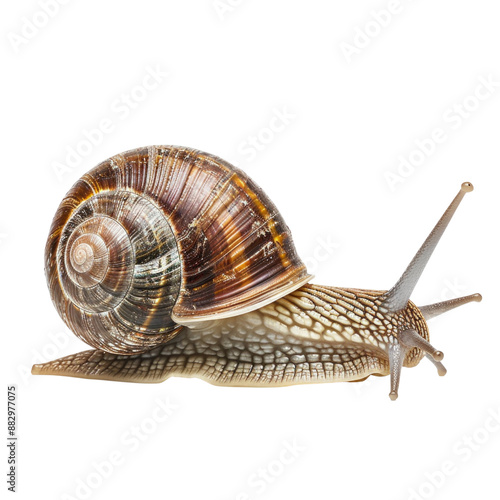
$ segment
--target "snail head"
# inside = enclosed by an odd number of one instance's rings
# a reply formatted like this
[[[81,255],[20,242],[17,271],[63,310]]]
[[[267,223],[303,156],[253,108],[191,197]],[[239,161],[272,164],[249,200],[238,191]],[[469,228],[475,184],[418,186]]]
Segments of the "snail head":
[[[396,399],[398,389],[401,367],[406,364],[411,366],[413,359],[418,353],[422,356],[422,352],[436,366],[439,375],[446,375],[446,370],[441,362],[444,356],[442,352],[433,347],[428,341],[429,336],[426,321],[445,312],[467,303],[474,301],[478,302],[482,300],[481,294],[474,294],[429,305],[418,307],[410,301],[410,297],[428,261],[465,194],[472,191],[474,186],[469,182],[464,182],[459,192],[422,245],[405,271],[397,282],[385,295],[381,305],[385,313],[391,316],[397,316],[398,324],[397,341],[389,345],[389,357],[391,373],[391,399]]]

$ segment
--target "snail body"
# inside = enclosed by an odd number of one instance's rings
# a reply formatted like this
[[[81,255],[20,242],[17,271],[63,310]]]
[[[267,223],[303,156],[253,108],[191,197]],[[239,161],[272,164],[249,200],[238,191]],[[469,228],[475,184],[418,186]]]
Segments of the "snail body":
[[[465,184],[397,284],[387,292],[310,285],[311,277],[296,252],[291,233],[275,205],[245,173],[217,157],[188,148],[156,146],[129,151],[106,160],[77,181],[62,202],[54,218],[46,247],[45,270],[53,303],[68,327],[94,349],[33,367],[33,373],[136,382],[159,382],[171,376],[196,376],[218,385],[275,386],[324,381],[360,381],[372,374],[391,375],[391,398],[396,399],[401,366],[415,366],[425,354],[437,366],[439,375],[446,372],[441,363],[442,353],[430,346],[426,319],[462,304],[480,300],[479,294],[419,308],[408,299],[427,261],[470,184]]]

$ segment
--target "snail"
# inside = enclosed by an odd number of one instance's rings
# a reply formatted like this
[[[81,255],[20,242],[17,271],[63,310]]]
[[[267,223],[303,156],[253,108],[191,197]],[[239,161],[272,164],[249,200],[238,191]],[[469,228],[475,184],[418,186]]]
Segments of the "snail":
[[[244,172],[215,156],[185,147],[155,146],[132,150],[106,160],[78,180],[60,204],[52,223],[45,251],[45,273],[53,304],[68,327],[93,349],[34,366],[31,373],[133,382],[160,382],[171,376],[198,377],[219,386],[280,386],[312,382],[361,381],[372,375],[390,375],[390,399],[397,399],[401,368],[416,366],[425,355],[437,367],[438,375],[444,375],[443,354],[430,344],[426,320],[471,301],[481,301],[481,295],[475,294],[421,307],[408,300],[433,251],[465,194],[474,188],[466,181],[397,283],[388,291],[362,290],[310,284],[311,278],[295,249],[290,231],[273,202]]]

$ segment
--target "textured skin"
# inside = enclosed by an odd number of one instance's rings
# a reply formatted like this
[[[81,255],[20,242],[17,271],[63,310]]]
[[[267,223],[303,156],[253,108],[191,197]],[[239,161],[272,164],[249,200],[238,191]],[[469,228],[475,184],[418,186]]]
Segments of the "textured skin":
[[[428,331],[425,321],[416,307],[410,302],[404,311],[396,315],[386,313],[380,306],[385,292],[306,285],[289,295],[255,311],[236,317],[207,322],[196,328],[185,328],[172,340],[165,345],[137,356],[124,356],[95,351],[87,351],[34,367],[33,373],[71,376],[88,378],[134,382],[160,382],[171,376],[197,377],[217,385],[240,386],[277,386],[313,382],[354,381],[361,380],[372,374],[385,375],[389,373],[388,348],[397,341],[397,332],[410,328],[416,329],[423,338],[428,339]],[[420,349],[409,349],[404,360],[404,366],[416,366],[422,357]]]
[[[66,195],[54,218],[45,251],[46,275],[53,302],[69,328],[91,346],[115,353],[135,353],[147,351],[173,338],[184,324],[212,318],[237,315],[259,307],[298,288],[310,278],[294,247],[290,232],[274,204],[247,175],[219,158],[193,149],[167,146],[154,146],[130,151],[110,158],[83,176]]]

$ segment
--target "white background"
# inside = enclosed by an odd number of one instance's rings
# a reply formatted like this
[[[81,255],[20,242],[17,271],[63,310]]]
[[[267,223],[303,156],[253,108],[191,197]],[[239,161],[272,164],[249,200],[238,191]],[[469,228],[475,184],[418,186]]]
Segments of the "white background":
[[[497,497],[500,453],[499,393],[498,264],[499,122],[500,110],[499,5],[492,0],[456,1],[248,1],[226,0],[168,1],[69,1],[64,5],[48,1],[49,19],[38,2],[23,0],[2,6],[2,195],[0,199],[2,337],[8,348],[2,350],[5,384],[18,384],[19,463],[18,498],[64,499],[71,498],[253,499],[346,498],[392,499]],[[43,250],[52,218],[61,199],[78,177],[101,161],[121,151],[152,144],[174,144],[194,147],[217,155],[245,169],[276,202],[292,231],[299,252],[320,284],[385,289],[393,285],[463,182],[472,181],[476,191],[466,196],[411,298],[419,305],[480,291],[485,299],[431,321],[431,342],[444,351],[448,376],[440,379],[429,362],[403,370],[399,401],[389,401],[389,378],[371,378],[360,384],[325,384],[272,389],[220,388],[195,379],[172,379],[155,386],[28,375],[30,365],[87,348],[67,331],[51,303],[43,271]],[[274,115],[284,110],[290,116],[279,132],[266,131]],[[176,408],[163,423],[156,398],[169,399]],[[94,468],[113,456],[122,458],[104,478]],[[80,160],[67,165],[68,147],[86,152]],[[248,136],[264,138],[255,155],[248,152]],[[398,164],[412,155],[418,165],[398,171]],[[147,90],[139,88],[149,71],[157,71],[158,82],[146,78]],[[442,129],[440,144],[428,145],[435,129]],[[429,146],[425,159],[416,150],[419,139]],[[145,438],[139,444],[130,437],[137,426]],[[91,133],[104,119],[107,128],[104,134]],[[489,95],[480,85],[481,79],[493,82]],[[285,451],[285,442],[297,448],[297,457]],[[88,132],[96,144],[84,144]]]

